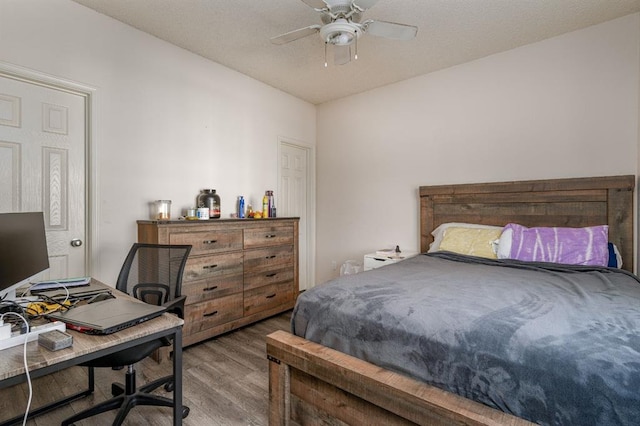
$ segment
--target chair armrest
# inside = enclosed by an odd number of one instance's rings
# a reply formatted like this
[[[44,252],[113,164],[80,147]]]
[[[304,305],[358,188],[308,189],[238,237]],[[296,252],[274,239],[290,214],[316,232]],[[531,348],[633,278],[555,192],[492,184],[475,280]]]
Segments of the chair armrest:
[[[184,319],[184,309],[186,298],[186,296],[180,296],[162,305],[167,308],[167,312],[177,315],[179,318]]]

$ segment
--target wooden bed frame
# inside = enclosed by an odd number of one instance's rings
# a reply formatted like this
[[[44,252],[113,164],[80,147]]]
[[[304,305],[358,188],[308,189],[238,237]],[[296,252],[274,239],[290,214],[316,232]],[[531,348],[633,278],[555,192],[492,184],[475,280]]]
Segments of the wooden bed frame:
[[[307,424],[344,425],[381,425],[412,424],[435,425],[467,424],[474,425],[531,425],[527,421],[390,371],[283,331],[267,335],[267,353],[269,360],[269,425]],[[514,222],[529,226],[563,226],[576,227],[608,224],[610,241],[617,245],[622,255],[625,269],[632,270],[634,262],[634,198],[635,176],[604,177],[457,185],[425,186],[419,188],[421,252],[427,251],[433,229],[445,222],[461,222],[499,225]]]

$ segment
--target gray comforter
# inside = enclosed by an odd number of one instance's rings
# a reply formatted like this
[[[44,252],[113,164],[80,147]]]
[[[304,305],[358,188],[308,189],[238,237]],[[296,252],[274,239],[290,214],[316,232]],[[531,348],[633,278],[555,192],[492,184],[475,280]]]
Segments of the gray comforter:
[[[640,425],[640,284],[634,275],[608,268],[568,267],[548,264],[495,261],[445,253],[420,256],[364,273],[345,276],[304,292],[298,299],[291,322],[294,334],[504,411],[541,424],[589,425]]]

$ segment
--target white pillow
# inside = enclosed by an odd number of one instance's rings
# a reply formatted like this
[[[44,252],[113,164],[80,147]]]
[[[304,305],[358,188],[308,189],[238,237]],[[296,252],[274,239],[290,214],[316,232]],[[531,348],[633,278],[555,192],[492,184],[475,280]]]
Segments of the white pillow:
[[[511,251],[512,242],[513,234],[513,229],[505,229],[501,235],[497,244],[497,257],[500,259],[508,259],[510,255]]]
[[[486,225],[465,223],[451,222],[442,224],[432,231],[431,235],[434,237],[434,241],[430,245],[428,251],[429,253],[433,252],[438,251],[444,235],[446,229],[451,227],[464,228],[486,229],[490,229],[501,230],[503,227]]]

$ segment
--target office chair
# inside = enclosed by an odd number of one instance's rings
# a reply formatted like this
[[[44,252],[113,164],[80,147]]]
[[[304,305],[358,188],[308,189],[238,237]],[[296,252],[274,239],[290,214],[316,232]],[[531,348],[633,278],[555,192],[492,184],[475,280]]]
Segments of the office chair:
[[[187,258],[191,249],[191,245],[164,245],[135,243],[129,251],[118,277],[116,288],[146,303],[167,307],[167,311],[184,319],[184,307],[186,296],[181,295],[182,278]],[[171,345],[170,339],[164,337],[89,362],[81,365],[89,367],[89,376],[93,377],[93,367],[110,367],[115,369],[126,366],[125,385],[118,383],[112,383],[112,399],[103,402],[64,420],[61,426],[69,426],[75,422],[111,410],[120,408],[112,425],[121,425],[130,410],[137,405],[148,405],[173,407],[172,399],[150,393],[164,384],[166,391],[173,391],[173,375],[155,380],[136,389],[136,373],[134,364],[142,360],[161,347]],[[183,405],[182,418],[186,418],[189,413],[189,408]]]

